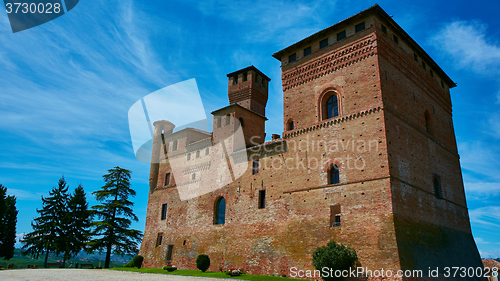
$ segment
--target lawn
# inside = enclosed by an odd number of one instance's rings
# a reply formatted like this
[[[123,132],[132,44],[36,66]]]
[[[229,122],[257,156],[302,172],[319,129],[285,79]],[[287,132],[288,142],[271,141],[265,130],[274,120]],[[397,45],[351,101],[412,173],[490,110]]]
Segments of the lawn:
[[[139,272],[147,273],[168,274],[173,275],[196,276],[202,277],[223,278],[229,278],[241,280],[269,281],[288,280],[298,280],[295,278],[291,278],[271,276],[259,275],[255,275],[245,274],[240,276],[232,277],[228,276],[223,272],[210,272],[208,271],[204,273],[199,270],[178,270],[171,272],[162,269],[152,268],[139,268],[141,269],[133,268],[110,268],[110,270],[132,271]]]

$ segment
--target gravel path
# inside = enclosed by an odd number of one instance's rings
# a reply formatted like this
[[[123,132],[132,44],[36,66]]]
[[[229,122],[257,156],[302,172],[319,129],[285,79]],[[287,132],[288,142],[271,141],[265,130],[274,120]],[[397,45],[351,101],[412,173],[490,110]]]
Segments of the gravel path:
[[[219,281],[227,281],[227,279],[212,278],[170,275],[132,272],[109,270],[101,270],[95,269],[91,270],[87,269],[23,269],[19,270],[0,270],[0,280],[4,281],[17,280],[42,281],[43,280],[70,281],[93,281],[134,280],[147,281],[151,280],[170,281],[188,281],[192,280]]]

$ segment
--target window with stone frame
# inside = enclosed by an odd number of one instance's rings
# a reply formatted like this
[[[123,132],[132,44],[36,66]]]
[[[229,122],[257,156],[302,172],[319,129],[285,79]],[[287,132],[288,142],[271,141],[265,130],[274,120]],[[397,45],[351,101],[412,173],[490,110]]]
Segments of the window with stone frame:
[[[339,204],[335,204],[337,205],[331,205],[330,208],[330,227],[340,226],[341,224],[341,205]]]

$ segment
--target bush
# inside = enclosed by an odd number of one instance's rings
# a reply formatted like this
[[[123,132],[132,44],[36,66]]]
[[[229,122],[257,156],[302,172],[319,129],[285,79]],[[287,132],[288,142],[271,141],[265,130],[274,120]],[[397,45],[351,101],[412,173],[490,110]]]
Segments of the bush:
[[[178,269],[174,266],[170,265],[165,265],[167,266],[163,266],[163,270],[166,270],[170,272],[177,270]]]
[[[314,252],[312,256],[312,264],[316,269],[321,271],[325,267],[334,271],[337,270],[348,270],[355,265],[355,263],[357,260],[357,256],[355,250],[345,245],[337,244],[335,241],[331,240],[326,246],[322,247],[318,247]],[[323,277],[323,280],[328,281],[339,280],[343,279],[334,276],[332,277]]]
[[[196,260],[196,264],[197,268],[203,272],[204,272],[209,269],[210,263],[210,259],[208,255],[199,255]]]
[[[135,255],[132,260],[125,264],[123,267],[132,267],[141,268],[142,264],[144,258],[140,255]]]

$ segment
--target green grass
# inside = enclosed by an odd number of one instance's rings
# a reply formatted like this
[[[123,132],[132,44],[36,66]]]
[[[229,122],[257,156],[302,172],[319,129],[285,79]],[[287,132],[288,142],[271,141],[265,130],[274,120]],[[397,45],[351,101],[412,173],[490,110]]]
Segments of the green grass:
[[[137,272],[148,273],[167,274],[174,275],[195,276],[202,277],[223,278],[243,280],[267,281],[288,280],[298,280],[294,278],[276,277],[277,276],[255,275],[246,274],[239,276],[232,277],[227,275],[223,272],[210,272],[208,271],[204,273],[199,270],[178,270],[171,272],[162,269],[154,268],[139,268],[141,269],[133,268],[110,268],[110,270],[131,271]]]

